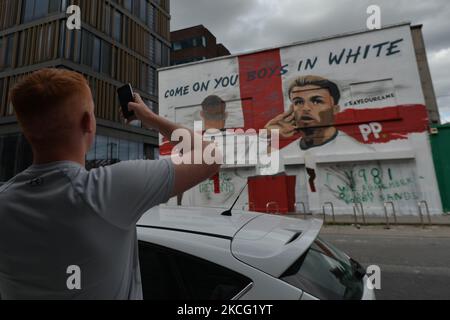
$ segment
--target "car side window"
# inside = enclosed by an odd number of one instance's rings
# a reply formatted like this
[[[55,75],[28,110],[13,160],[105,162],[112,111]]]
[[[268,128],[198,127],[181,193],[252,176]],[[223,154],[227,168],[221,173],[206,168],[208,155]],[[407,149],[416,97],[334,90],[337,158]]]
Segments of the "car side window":
[[[252,282],[250,279],[240,274],[216,264],[182,252],[141,241],[139,243],[140,265],[144,298],[146,300],[229,300],[237,295]]]

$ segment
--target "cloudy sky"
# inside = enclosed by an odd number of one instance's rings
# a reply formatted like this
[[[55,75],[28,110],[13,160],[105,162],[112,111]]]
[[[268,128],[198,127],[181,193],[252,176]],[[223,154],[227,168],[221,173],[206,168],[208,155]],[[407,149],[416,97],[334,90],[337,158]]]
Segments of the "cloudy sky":
[[[171,29],[175,30],[200,24],[205,25],[233,54],[256,49],[261,49],[287,43],[301,41],[348,32],[365,29],[367,17],[366,11],[368,6],[374,4],[379,5],[381,9],[382,24],[386,25],[409,21],[415,24],[423,24],[423,29],[433,81],[443,122],[450,122],[450,2],[446,0],[317,0],[310,1],[300,0],[171,0],[171,12],[172,16]]]

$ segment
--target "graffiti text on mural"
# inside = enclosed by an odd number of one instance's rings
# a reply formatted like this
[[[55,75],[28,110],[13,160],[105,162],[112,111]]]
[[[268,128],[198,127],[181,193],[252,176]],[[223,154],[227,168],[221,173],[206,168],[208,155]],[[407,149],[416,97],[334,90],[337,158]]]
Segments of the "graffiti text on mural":
[[[415,178],[410,176],[404,177],[396,177],[392,168],[387,168],[384,170],[375,166],[374,168],[363,168],[359,170],[353,169],[330,170],[327,176],[327,180],[328,184],[326,186],[337,198],[343,201],[347,204],[360,203],[370,203],[392,201],[403,201],[418,200],[419,196],[414,190],[416,183]],[[330,179],[333,177],[338,178],[340,182],[336,184],[334,189],[330,185]]]
[[[232,180],[230,176],[224,173],[220,173],[219,178],[219,187],[220,193],[234,193],[235,191],[235,187]],[[208,194],[215,193],[215,188],[214,181],[212,180],[208,180],[198,185],[200,186],[199,187],[200,193],[204,194],[202,193]]]

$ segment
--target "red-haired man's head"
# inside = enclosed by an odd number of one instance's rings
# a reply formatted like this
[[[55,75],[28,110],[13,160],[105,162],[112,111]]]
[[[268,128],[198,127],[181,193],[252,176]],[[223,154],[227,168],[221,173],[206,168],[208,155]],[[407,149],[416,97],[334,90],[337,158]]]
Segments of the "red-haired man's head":
[[[94,140],[96,131],[96,123],[94,113],[94,105],[91,91],[84,76],[75,72],[63,69],[52,69],[48,68],[37,71],[23,78],[15,85],[10,94],[12,104],[25,136],[32,146],[34,151],[38,152],[51,149],[63,150],[65,148],[72,148],[76,145],[82,147],[87,151],[91,146]]]

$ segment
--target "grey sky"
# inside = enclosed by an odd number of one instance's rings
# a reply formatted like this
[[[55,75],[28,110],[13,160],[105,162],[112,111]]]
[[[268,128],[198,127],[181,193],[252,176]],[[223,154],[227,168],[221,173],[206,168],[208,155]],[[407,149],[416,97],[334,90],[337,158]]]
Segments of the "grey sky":
[[[381,6],[382,16],[382,24],[386,25],[409,21],[415,24],[423,24],[423,30],[435,89],[443,121],[450,121],[450,2],[446,0],[318,0],[309,1],[301,0],[171,0],[172,30],[203,24],[233,53],[265,48],[287,43],[301,41],[348,32],[360,30],[366,28],[367,15],[366,10],[369,5],[374,4]]]

